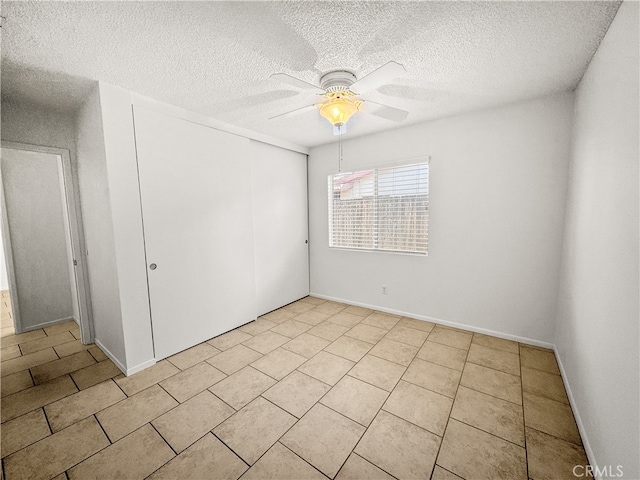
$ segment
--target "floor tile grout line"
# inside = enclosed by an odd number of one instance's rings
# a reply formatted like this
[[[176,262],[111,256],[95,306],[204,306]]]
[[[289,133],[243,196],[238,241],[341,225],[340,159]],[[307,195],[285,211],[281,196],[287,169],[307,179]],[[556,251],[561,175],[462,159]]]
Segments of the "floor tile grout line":
[[[534,366],[525,365],[521,365],[521,368],[526,368],[540,372],[547,373],[551,375],[554,375],[558,377],[562,378],[562,376],[563,375],[559,374],[538,368]]]
[[[107,380],[109,380],[113,382],[125,396],[125,398],[115,403],[120,403],[120,401],[123,401],[127,399],[128,398],[130,398],[126,393],[115,379],[116,378],[112,377]],[[90,388],[92,387],[88,387],[86,388]]]
[[[412,421],[402,417],[389,410],[385,409],[385,406],[389,398],[394,392],[390,392],[389,396],[385,401],[379,411],[384,410],[385,412],[402,419],[414,425],[432,433],[440,437],[443,436],[426,428]],[[412,385],[426,390],[446,398],[446,399],[451,400],[453,406],[453,399],[434,391],[426,389],[418,385],[412,384]],[[406,380],[401,379],[400,381],[403,381],[407,383]]]
[[[439,363],[432,360],[428,360],[417,355],[421,352],[418,352],[414,358],[430,363],[443,367],[459,372],[462,374],[464,367],[464,362],[461,370],[456,369],[458,368],[453,368],[450,366]]]
[[[478,389],[468,385],[462,384],[462,377],[464,374],[464,370],[463,370],[460,381],[459,385],[471,390],[487,395],[500,400],[506,401],[514,405],[521,406],[523,406],[523,404],[519,404],[510,400],[505,399]],[[465,361],[465,367],[466,365],[467,361],[466,363]]]
[[[507,354],[515,355],[519,357],[519,353],[514,353],[514,352],[485,345],[481,343],[475,342],[472,339],[471,346],[475,345],[486,348],[488,348],[494,351],[502,353]],[[519,344],[518,347],[519,349]]]
[[[521,375],[517,375],[491,366],[479,363],[475,361],[466,360],[464,364],[469,363],[483,367],[496,371],[517,377],[521,379]]]
[[[384,404],[377,413],[376,416],[381,412],[379,411],[384,411],[385,413],[410,424],[436,436],[440,438],[441,442],[444,436],[444,431],[442,435],[441,435],[413,422],[402,417],[388,410],[384,409]]]
[[[524,395],[524,383],[521,379],[521,387],[522,409],[522,421],[523,433],[525,452],[525,466],[527,477],[528,478],[530,477],[529,472],[529,450],[527,446],[527,430],[524,409],[525,398]],[[522,348],[519,344],[518,349],[518,356],[520,363],[520,377],[522,380],[522,370],[523,366],[522,363]]]
[[[450,418],[460,423],[475,429],[492,436],[496,438],[500,439],[513,445],[526,450],[526,446],[519,444],[494,433],[488,431],[476,425],[473,425],[467,422],[454,417],[450,415]]]
[[[89,347],[87,350],[92,357],[93,357],[96,362],[96,363],[100,363],[100,359],[99,361],[94,354],[89,350],[94,347]],[[95,347],[99,349],[100,348],[94,345],[96,344],[91,344]],[[102,352],[101,349],[100,351]]]
[[[322,403],[322,399],[330,392],[327,392],[323,397],[318,400],[313,406],[319,404],[328,409],[329,409],[347,419],[361,426],[365,429],[364,435],[375,418],[379,412],[383,408],[381,407],[378,409],[368,425],[364,425],[358,421],[349,417],[345,414],[328,405]],[[391,392],[384,392],[388,394],[386,399],[390,396]],[[304,414],[308,413],[308,411]]]
[[[454,348],[458,350],[465,351],[468,353],[470,347],[464,348],[457,347],[452,345],[436,341],[437,340],[430,339],[430,335],[428,336],[426,340],[427,341],[452,348]]]
[[[211,429],[206,432],[195,440],[182,449],[180,453],[177,453],[169,443],[164,437],[157,429],[152,423],[155,420],[161,417],[163,414],[158,417],[155,418],[149,422],[148,422],[152,427],[158,433],[165,443],[167,443],[170,448],[174,451],[175,455],[169,460],[156,469],[156,471],[158,470],[171,461],[175,458],[179,456],[191,447],[196,443],[201,440],[209,434],[216,435],[213,433],[213,429],[217,428],[220,424],[224,423],[228,418],[230,418],[237,413],[233,407],[228,406],[234,410],[234,413],[220,422]],[[164,413],[167,413],[181,405],[179,405]],[[155,474],[155,471],[148,475],[151,476],[154,472]],[[215,396],[211,391],[210,393]]]
[[[64,341],[58,344],[48,346],[44,348],[36,350],[29,353],[31,354],[39,352],[48,348],[52,348],[58,357],[58,358],[62,358],[64,357],[60,357],[55,349],[55,347],[78,341],[74,336],[73,340]],[[45,336],[47,337],[41,337],[37,339],[26,342],[22,342],[17,344],[17,345],[22,346],[32,342],[35,342],[41,340],[45,338],[50,338],[50,336]],[[69,331],[64,331],[66,332],[61,332],[59,333],[63,333],[67,332],[72,333]],[[22,347],[20,347],[20,348],[22,352]],[[24,356],[25,354],[21,355]]]
[[[30,378],[31,378],[31,382],[33,387],[37,386],[36,381],[35,383],[35,378],[33,376],[33,372],[32,374],[30,367],[28,370],[27,368]],[[31,388],[30,386],[29,388]]]
[[[132,396],[127,396],[127,395],[117,383],[113,378],[111,378],[104,381],[86,388],[85,390],[110,380],[114,381],[116,384],[120,389],[125,396],[126,397],[114,403],[97,412],[94,413],[93,416],[96,416],[96,420],[100,423],[98,418],[97,420],[97,414],[98,414],[110,408],[120,404],[130,399],[134,396],[147,390],[158,384],[155,384],[131,395]],[[157,418],[162,415],[162,414],[155,417],[150,421],[157,419],[155,418]],[[84,390],[80,390],[80,392],[76,392],[74,393],[79,393],[83,391]],[[162,412],[165,413],[167,412]]]
[[[116,442],[112,442],[104,429],[94,414],[87,417],[85,419],[92,417],[94,417],[94,419],[99,426],[101,430],[104,434],[109,444],[88,456],[76,463],[67,468],[62,472],[56,475],[64,474],[68,478],[67,472],[72,469],[79,465],[85,461],[103,451],[107,448]],[[71,425],[75,425],[77,422]],[[64,427],[67,428],[69,427]]]
[[[79,392],[73,392],[55,400],[39,406],[34,408],[15,417],[1,422],[3,424],[16,418],[18,418],[28,413],[30,413],[40,408],[44,408],[44,407],[63,399],[68,397]],[[44,385],[50,381],[44,383],[30,387],[14,393],[3,398],[3,400],[14,395],[27,391],[31,388],[35,388]],[[71,374],[66,374],[55,378],[51,380],[56,380],[65,376],[71,377]]]
[[[43,407],[41,407],[42,411],[48,426],[50,433],[50,435],[52,435],[57,432],[54,432],[50,422],[45,408]],[[49,436],[48,434],[47,438]]]
[[[384,406],[397,387],[400,381],[402,380],[408,369],[408,367],[403,367],[405,368],[403,373],[402,374],[395,383],[392,389],[388,391],[388,395],[384,402],[382,404],[378,409],[376,413],[373,417],[370,424],[365,429],[365,431],[356,444],[352,450],[352,453],[355,453],[355,451],[362,440],[369,430],[369,428],[373,423],[383,409]],[[379,466],[374,464],[373,462],[369,462],[387,473],[386,471]],[[392,412],[387,412],[385,409],[385,412],[394,415],[390,413]],[[395,415],[397,418],[401,418]],[[421,429],[422,427],[417,426]],[[407,420],[402,419],[402,420],[407,421]],[[412,424],[414,423],[410,422],[408,422]],[[357,377],[353,377],[351,378],[355,378]],[[414,358],[415,360],[415,355]],[[348,371],[347,374],[349,373]],[[367,383],[369,382],[364,382]]]
[[[326,394],[319,399],[299,418],[292,414],[291,414],[284,409],[268,399],[261,397],[278,408],[293,416],[296,420],[292,426],[288,428],[286,432],[281,435],[276,442],[267,449],[260,458],[266,454],[275,444],[279,442],[287,448],[286,444],[280,442],[288,432],[296,426],[314,407],[320,403],[320,401]],[[295,452],[292,452],[303,460],[328,478],[335,478],[344,464],[344,462],[334,477],[330,477],[322,472],[316,467],[307,461]],[[348,420],[356,423],[362,426],[361,424],[341,413],[323,404],[320,404],[324,407],[329,409]],[[355,447],[347,454],[347,460],[355,448]],[[361,437],[366,433],[368,427],[363,427],[365,429]],[[259,460],[259,459],[253,464],[255,465]]]
[[[109,442],[109,444],[114,444],[115,442],[111,440],[111,439],[106,430],[96,415],[101,412],[97,412],[90,416],[93,416],[95,420],[98,424],[105,435],[105,436]],[[100,411],[104,411],[106,409],[104,409]],[[117,403],[119,403],[118,401]],[[89,418],[88,416],[87,418]],[[131,431],[130,433],[132,433]],[[122,438],[124,438],[123,436]],[[126,438],[126,435],[125,436]]]
[[[523,394],[525,393],[529,395],[532,395],[538,397],[561,404],[566,406],[571,407],[570,403],[558,400],[554,398],[549,397],[549,396],[527,390],[524,390],[524,386],[523,389]],[[524,401],[524,394],[523,396],[523,403]],[[573,413],[573,409],[571,409],[572,411],[572,415]]]
[[[70,470],[78,466],[84,462],[103,452],[110,447],[114,445],[121,440],[122,440],[129,436],[138,431],[142,428],[148,424],[145,424],[134,430],[123,437],[113,442],[111,440],[107,434],[103,427],[95,416],[95,414],[91,416],[93,416],[103,432],[105,436],[109,442],[109,444],[83,459],[79,462],[68,468],[62,473],[66,473]],[[90,418],[89,416],[85,418]]]
[[[477,389],[467,385],[460,383],[460,387],[461,386],[467,389],[493,398],[499,400],[506,402],[507,402],[512,405],[514,405],[518,407],[523,407],[523,404],[519,404],[514,402],[483,391]]]
[[[312,379],[330,387],[331,388],[334,386],[332,385],[327,383],[308,374],[297,369],[293,371],[290,373],[296,372]],[[286,376],[289,377],[287,376],[292,375],[290,374]],[[340,378],[344,378],[344,376]]]
[[[43,414],[47,423],[49,430],[49,434],[41,438],[23,446],[9,454],[3,455],[2,460],[19,452],[43,440],[48,438],[58,432],[53,432],[49,421],[43,406],[39,408],[43,410]],[[36,410],[32,411],[8,421],[8,422],[19,419],[24,416],[35,412]]]
[[[449,413],[447,419],[443,433],[442,438],[435,456],[434,465],[432,469],[431,476],[433,476],[433,470],[435,470],[435,465],[437,464],[440,453],[442,450],[442,446],[444,443],[445,436],[447,432],[451,418],[451,414],[453,410],[458,391],[461,385],[462,379],[462,373],[458,382]],[[466,365],[469,353],[469,350],[467,350],[467,354],[465,358],[465,367]]]
[[[255,370],[263,374],[276,381],[276,383],[280,382],[281,381],[294,371],[296,371],[298,367],[304,365],[302,364],[306,363],[307,359],[305,359],[305,362],[303,362],[292,370],[286,374],[280,379],[278,379],[274,377],[268,373],[263,371],[256,367],[251,364],[250,364],[242,368],[250,367]],[[296,352],[292,352],[290,353],[294,353]],[[257,361],[262,359],[258,359]],[[271,386],[275,386],[275,383],[274,385]]]
[[[434,390],[433,388],[429,388],[423,385],[418,384],[409,380],[405,379],[403,373],[403,376],[399,379],[401,380],[412,385],[422,388],[429,391],[440,395],[455,401],[455,394],[451,397],[439,391]],[[458,380],[458,386],[460,385],[460,380]],[[457,389],[458,387],[456,387],[456,392],[457,394]]]
[[[174,395],[170,393],[168,389],[159,383],[166,381],[167,379],[163,380],[157,384],[164,390],[181,405],[185,403],[189,400],[202,393],[205,391],[210,391],[209,389],[213,387],[230,376],[225,375],[225,377],[217,381],[201,390],[198,391],[181,402],[181,401],[177,399]],[[214,368],[216,367],[211,367]],[[168,377],[171,378],[173,377]],[[209,392],[212,393],[214,392]]]
[[[576,446],[584,450],[584,445],[582,444],[575,444],[577,443],[571,441],[564,438],[559,437],[556,435],[552,434],[531,426],[526,426],[525,424],[525,428],[528,429],[534,430],[540,433],[542,433],[551,437],[557,440],[559,440],[567,443],[571,445]],[[525,434],[526,436],[526,431]]]
[[[370,464],[384,472],[392,478],[398,480],[398,479],[399,478],[392,474],[381,467],[368,460],[363,456],[355,452],[355,447],[353,451],[352,451],[351,455],[355,455],[362,459],[366,462]],[[349,456],[346,460],[348,461]],[[344,467],[344,463],[342,467],[343,468]],[[364,433],[363,436],[364,438]]]
[[[210,429],[204,434],[198,438],[186,447],[179,453],[177,453],[172,457],[146,476],[145,478],[149,478],[159,470],[175,459],[179,457],[188,449],[208,435],[213,433]],[[170,446],[166,440],[152,424],[151,426],[160,436],[164,442],[168,445],[171,450],[175,453],[175,450]],[[148,423],[151,424],[151,422]]]
[[[153,420],[152,420],[147,423],[141,427],[139,428],[143,428],[147,424],[151,426],[151,427],[160,437],[167,445],[171,450],[174,454],[174,456],[172,459],[176,457],[185,450],[187,448],[183,449],[180,453],[177,452],[169,442],[155,426],[152,422]],[[155,420],[160,417],[156,417]],[[132,432],[131,433],[127,435],[127,436],[131,434]],[[120,438],[118,441],[121,440]],[[164,412],[167,413],[169,412]]]
[[[313,406],[301,417],[299,418],[292,414],[286,410],[260,394],[257,398],[259,397],[264,400],[271,404],[275,407],[283,411],[294,418],[295,422],[272,444],[264,451],[254,463],[248,467],[251,468],[258,463],[261,458],[272,448],[277,443],[281,443],[287,449],[286,445],[281,442],[282,438],[293,428],[299,423],[306,414],[310,411]],[[312,465],[306,460],[302,459],[303,460],[317,470],[317,468]],[[256,400],[254,399],[248,403],[251,403]],[[297,455],[294,451],[293,453]]]
[[[208,432],[209,433],[210,433],[227,448],[246,465],[248,466],[247,471],[254,465],[257,463],[257,459],[252,466],[229,445],[217,435],[216,434],[213,430],[213,429]],[[246,471],[242,473],[244,474]],[[230,418],[232,417],[227,417]],[[222,421],[221,424],[223,423]]]
[[[340,469],[341,470],[351,454],[356,454],[357,456],[356,450],[362,441],[369,431],[369,427],[373,424],[380,413],[382,406],[381,406],[376,413],[373,418],[369,426],[365,428],[365,430],[356,443],[351,451],[349,455],[343,464]],[[389,473],[378,465],[377,465],[363,456],[361,457],[381,470],[385,471],[385,473]],[[388,395],[390,396],[392,392]],[[397,477],[391,475],[395,478]],[[386,404],[386,399],[385,402]]]
[[[322,351],[338,356],[344,359],[348,360],[357,364],[365,356],[371,353],[369,352],[374,348],[376,344],[374,344],[370,347],[368,351],[363,354],[358,360],[353,360],[352,358],[348,358],[339,353],[335,353],[326,349],[335,343],[336,342],[332,342],[331,344],[327,345],[327,347],[323,348]],[[337,341],[344,336],[344,335],[335,340]],[[347,337],[350,338],[354,338],[352,337]],[[369,342],[364,342],[367,343]]]
[[[242,409],[236,409],[217,395],[209,389],[221,382],[216,382],[216,384],[212,385],[212,386],[207,388],[207,392],[208,391],[215,397],[234,411],[234,413],[228,417],[226,418],[229,418],[234,415],[239,411]],[[255,400],[255,398],[248,402],[251,403],[251,401]],[[223,378],[221,381],[224,380]],[[241,407],[244,408],[244,407],[245,406]],[[262,394],[258,395],[259,396]]]
[[[61,429],[56,432],[53,432],[53,430],[51,426],[47,416],[45,407],[52,404],[70,397],[75,394],[80,393],[83,391],[81,390],[78,391],[71,394],[54,401],[40,407],[39,408],[43,410],[46,419],[50,430],[51,431],[50,435],[30,444],[29,446],[39,442],[39,441],[43,440],[48,437],[56,434],[65,429],[77,424],[78,423],[91,417],[95,417],[96,421],[100,426],[105,435],[111,444],[116,443],[112,442],[110,438],[104,429],[97,417],[97,413],[98,414],[112,406],[113,406],[120,403],[130,397],[127,397],[104,408],[92,414],[78,420],[68,425]],[[138,428],[137,428],[123,437],[121,438],[124,438],[134,432],[142,428],[142,426]],[[29,413],[31,413],[37,410],[37,408],[15,418],[16,419],[21,417]],[[110,380],[114,380],[112,378],[104,381],[99,383],[105,383]],[[19,450],[21,450],[27,447],[27,446],[24,447]],[[15,419],[11,419],[12,420],[7,420],[7,422],[13,420]],[[157,417],[152,420],[154,420],[159,417]],[[98,451],[102,451],[104,449],[102,449]],[[116,441],[117,443],[120,439]],[[152,422],[148,422],[146,423],[150,423]]]
[[[461,475],[456,474],[453,472],[443,467],[436,462],[434,465],[434,472],[436,466],[452,474],[453,475],[457,476],[465,480],[464,477],[459,476]]]
[[[292,450],[279,440],[283,438],[281,436],[280,439],[275,443],[278,443],[297,457],[301,459],[304,462],[317,471],[326,478],[332,478],[325,474],[316,467],[309,462],[305,459],[299,455],[299,454]],[[273,449],[273,446],[266,452],[265,451],[265,455],[272,447]]]
[[[154,385],[157,385],[166,393],[179,404],[162,414],[163,415],[172,411],[187,402],[187,401],[205,391],[208,391],[208,387],[185,400],[184,402],[181,402],[176,398],[164,387],[159,382]]]

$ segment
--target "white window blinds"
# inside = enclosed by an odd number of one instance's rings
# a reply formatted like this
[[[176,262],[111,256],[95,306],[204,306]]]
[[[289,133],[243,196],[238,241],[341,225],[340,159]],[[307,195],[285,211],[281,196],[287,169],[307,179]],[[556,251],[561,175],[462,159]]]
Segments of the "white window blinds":
[[[428,239],[428,162],[408,165],[335,174],[328,177],[329,224],[329,243],[331,247],[427,254]]]

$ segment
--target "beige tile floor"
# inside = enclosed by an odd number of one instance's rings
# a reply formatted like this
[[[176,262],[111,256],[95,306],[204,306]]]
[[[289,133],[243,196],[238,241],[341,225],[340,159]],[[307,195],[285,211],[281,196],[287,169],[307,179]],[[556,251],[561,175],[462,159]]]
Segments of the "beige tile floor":
[[[108,479],[139,478],[168,479],[388,479],[544,479],[572,478],[572,466],[588,462],[552,351],[353,306],[308,297],[266,315],[256,321],[169,358],[136,375],[125,378],[95,345],[81,345],[76,325],[71,323],[2,338],[2,479]]]

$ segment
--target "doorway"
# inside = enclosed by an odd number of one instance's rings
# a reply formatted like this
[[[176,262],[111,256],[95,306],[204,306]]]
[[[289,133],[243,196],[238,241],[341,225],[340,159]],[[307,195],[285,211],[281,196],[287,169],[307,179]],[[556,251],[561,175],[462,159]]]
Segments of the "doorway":
[[[14,327],[17,334],[72,320],[79,324],[83,343],[91,343],[92,337],[88,313],[84,268],[84,257],[80,246],[77,204],[68,150],[15,143],[2,142],[1,157],[2,167],[0,177],[2,212],[2,240],[6,265],[9,294],[8,298]]]

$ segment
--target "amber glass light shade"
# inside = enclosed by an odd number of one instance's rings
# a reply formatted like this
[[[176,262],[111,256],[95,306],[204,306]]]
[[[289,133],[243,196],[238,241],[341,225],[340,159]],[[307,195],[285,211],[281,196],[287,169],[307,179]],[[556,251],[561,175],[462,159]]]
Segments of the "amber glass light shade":
[[[329,121],[332,125],[340,127],[345,124],[354,113],[359,110],[360,102],[355,102],[343,97],[337,97],[321,105],[320,106],[320,114]]]

